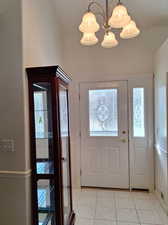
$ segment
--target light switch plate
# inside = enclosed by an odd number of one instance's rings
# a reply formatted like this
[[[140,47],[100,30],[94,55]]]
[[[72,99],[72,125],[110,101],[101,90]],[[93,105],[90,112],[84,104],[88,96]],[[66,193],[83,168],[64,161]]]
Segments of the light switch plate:
[[[14,152],[15,151],[14,146],[14,140],[10,139],[0,139],[0,152]]]

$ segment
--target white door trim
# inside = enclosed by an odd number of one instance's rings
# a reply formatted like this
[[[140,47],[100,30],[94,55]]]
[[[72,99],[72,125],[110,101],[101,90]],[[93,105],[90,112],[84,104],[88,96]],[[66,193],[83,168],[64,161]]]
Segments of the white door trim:
[[[107,83],[115,81],[127,80],[128,82],[128,101],[129,113],[131,114],[132,109],[131,102],[131,98],[130,89],[133,87],[139,86],[143,86],[147,88],[148,90],[148,102],[147,109],[148,107],[147,113],[147,117],[151,119],[150,120],[148,127],[149,140],[148,143],[149,149],[148,147],[147,159],[151,162],[149,167],[148,168],[148,174],[147,176],[149,180],[146,185],[139,187],[140,188],[148,189],[152,191],[154,188],[154,167],[153,162],[154,158],[153,149],[153,79],[152,75],[149,74],[149,76],[141,76],[141,78],[133,78],[132,76],[128,76],[127,79],[123,79],[123,75],[122,77],[121,75],[119,79],[114,79],[111,81],[96,81],[97,84],[98,82],[103,83]],[[130,162],[131,162],[131,157],[133,157],[131,146],[132,134],[132,124],[133,123],[129,122],[129,152]],[[132,165],[131,163],[130,163],[130,189],[134,188],[138,188],[134,180],[133,173],[133,169],[135,169]],[[79,87],[81,83],[95,83],[96,82],[92,81],[90,82],[83,82],[79,83]],[[80,153],[81,151],[81,139],[80,141]],[[80,133],[81,131],[81,123],[80,125]],[[79,89],[79,96],[80,94],[80,87]]]

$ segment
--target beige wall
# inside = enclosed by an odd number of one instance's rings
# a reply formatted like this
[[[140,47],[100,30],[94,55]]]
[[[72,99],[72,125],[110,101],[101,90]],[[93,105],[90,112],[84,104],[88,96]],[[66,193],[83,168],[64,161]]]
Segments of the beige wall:
[[[1,23],[0,28],[1,29],[0,42],[1,49],[0,54],[0,72],[1,76],[0,89],[0,112],[1,116],[0,120],[0,139],[13,139],[15,143],[15,153],[0,153],[0,170],[12,170],[21,171],[26,169],[25,149],[24,114],[24,104],[23,85],[22,62],[22,46],[21,23],[21,6],[19,0],[9,1],[11,0],[4,0],[0,2],[1,13],[0,15],[1,19]]]
[[[76,32],[75,35],[72,33],[66,34],[64,37],[64,52],[65,66],[66,70],[70,73],[75,81],[95,80],[99,75],[100,73],[101,79],[105,79],[110,74],[116,74],[114,75],[123,74],[130,74],[149,73],[153,71],[153,67],[152,60],[154,52],[158,49],[165,40],[167,36],[168,31],[168,27],[154,27],[146,30],[142,30],[142,32],[140,36],[136,38],[127,40],[123,40],[119,38],[117,33],[117,39],[119,39],[119,44],[117,47],[110,49],[105,49],[101,47],[99,42],[96,46],[88,47],[80,45],[81,34]],[[100,42],[103,37],[99,37]]]
[[[168,79],[167,81],[168,73],[168,38],[166,41],[155,54],[154,64],[155,82],[155,131],[156,153],[156,188],[159,198],[161,194],[161,191],[164,195],[165,199],[163,202],[168,210],[168,160],[167,156],[168,152],[167,147],[167,89]]]
[[[57,18],[57,14],[56,7],[53,0],[48,1],[44,0],[35,0],[37,1],[32,0],[26,1],[28,0],[22,0],[23,4],[23,37],[24,43],[23,41],[24,65],[26,67],[36,66],[55,65],[63,65],[62,58],[62,53],[61,32],[59,22]]]
[[[54,0],[49,1],[43,0],[35,0],[37,1],[32,0],[26,1],[28,0],[22,0],[22,32],[23,46],[22,50],[23,54],[23,73],[24,99],[25,127],[25,144],[27,148],[26,155],[27,160],[30,156],[29,149],[29,126],[28,103],[28,95],[27,76],[25,73],[25,68],[28,67],[58,65],[62,66],[63,64],[62,46],[61,35],[61,31],[57,17],[57,13],[55,5]]]
[[[2,0],[0,3],[0,45],[1,49],[0,54],[0,74],[1,78],[0,85],[0,139],[13,139],[15,144],[15,152],[4,153],[0,152],[0,197],[1,201],[0,212],[1,224],[6,225],[19,225],[17,224],[27,225],[31,225],[30,190],[30,154],[29,145],[28,112],[27,83],[25,72],[25,66],[57,65],[62,63],[60,32],[56,17],[55,5],[51,1],[41,0],[32,1],[22,0]]]
[[[21,0],[2,0],[0,3],[0,50],[0,77],[1,75],[0,87],[0,139],[10,139],[14,140],[14,144],[15,152],[0,152],[0,200],[1,198],[0,212],[1,224],[6,225],[12,224],[15,225],[21,224],[25,225],[29,225],[30,220],[29,209],[29,199],[27,198],[29,183],[29,179],[24,172],[29,168],[26,156],[25,130],[24,101],[23,78],[22,40],[21,11]]]

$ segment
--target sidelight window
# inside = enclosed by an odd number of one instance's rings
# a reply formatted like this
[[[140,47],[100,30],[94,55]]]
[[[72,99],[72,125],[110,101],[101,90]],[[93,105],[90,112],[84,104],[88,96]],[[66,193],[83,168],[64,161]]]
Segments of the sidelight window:
[[[133,88],[133,136],[136,137],[144,137],[145,135],[145,119],[144,112],[145,114],[144,103],[144,88]]]

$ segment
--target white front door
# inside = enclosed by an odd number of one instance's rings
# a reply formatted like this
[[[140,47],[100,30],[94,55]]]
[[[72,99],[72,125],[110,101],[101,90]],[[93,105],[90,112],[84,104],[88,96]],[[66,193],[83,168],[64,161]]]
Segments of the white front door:
[[[129,188],[129,169],[128,132],[128,104],[127,81],[113,81],[115,82],[102,83],[98,82],[94,83],[84,83],[80,85],[80,95],[81,97],[80,102],[81,124],[81,186],[98,187],[121,188]]]

